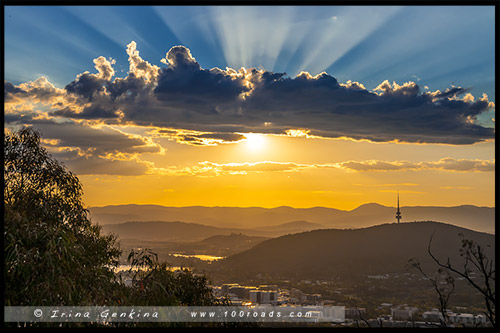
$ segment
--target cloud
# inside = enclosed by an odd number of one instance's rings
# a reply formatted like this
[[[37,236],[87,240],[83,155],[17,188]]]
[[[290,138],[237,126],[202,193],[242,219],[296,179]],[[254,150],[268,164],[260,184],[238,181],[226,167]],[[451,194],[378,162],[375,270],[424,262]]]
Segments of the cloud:
[[[465,159],[442,158],[438,161],[426,162],[421,162],[417,163],[405,161],[380,161],[376,160],[362,161],[348,161],[336,164],[338,167],[355,171],[392,171],[423,170],[436,170],[462,172],[484,172],[495,171],[495,161],[474,159],[475,160]]]
[[[127,45],[127,53],[129,56],[129,74],[133,75],[138,78],[143,78],[149,82],[153,82],[157,79],[160,69],[157,65],[153,65],[146,61],[141,58],[137,49],[137,45],[135,41],[133,41]]]
[[[37,121],[32,121],[34,129],[39,130],[45,139],[56,139],[59,143],[59,147],[65,147],[78,148],[84,151],[91,151],[93,155],[103,156],[113,154],[130,154],[157,153],[161,151],[161,147],[143,138],[130,136],[123,133],[108,126],[92,127],[83,124],[71,122],[57,123],[53,121]]]
[[[196,165],[187,167],[179,167],[173,166],[165,168],[156,168],[152,166],[149,171],[151,173],[172,176],[184,176],[188,175],[202,177],[212,177],[226,175],[245,175],[251,173],[278,172],[300,172],[315,169],[338,169],[357,172],[371,172],[406,171],[411,170],[415,171],[432,170],[437,170],[451,172],[485,172],[494,171],[494,161],[482,160],[456,160],[449,158],[445,158],[438,161],[414,163],[405,161],[378,161],[374,160],[364,161],[347,161],[338,163],[316,164],[306,164],[290,162],[279,162],[267,161],[248,163],[228,163],[222,164],[206,161],[200,162]],[[371,185],[372,186],[390,187],[399,186],[418,186],[418,184],[412,183],[402,183],[400,184],[393,184]],[[370,186],[368,185],[353,184],[357,186]]]
[[[165,59],[161,59],[161,62],[168,65],[170,69],[175,70],[173,69],[178,69],[185,70],[191,68],[194,70],[200,70],[201,66],[197,62],[195,58],[192,55],[189,49],[181,45],[182,46],[175,46],[170,49],[167,53]]]
[[[101,56],[93,60],[95,67],[98,71],[99,73],[98,77],[104,80],[110,81],[113,76],[114,76],[115,72],[112,66],[112,64],[116,63],[116,61],[114,60],[109,61],[105,58]]]
[[[487,160],[480,160],[476,159],[474,160],[462,159],[444,158],[437,162],[421,162],[422,167],[432,169],[437,169],[451,171],[460,171],[464,172],[469,171],[495,171],[495,162]]]
[[[419,168],[418,164],[407,162],[402,162],[396,161],[394,162],[371,160],[369,161],[350,161],[339,163],[338,167],[345,169],[357,171],[388,171],[411,170],[417,169]]]
[[[68,84],[65,88],[67,92],[77,96],[84,99],[84,101],[88,101],[91,102],[95,100],[95,95],[100,93],[104,93],[104,87],[103,83],[105,80],[101,78],[100,74],[98,75],[90,74],[89,72],[85,72],[77,76],[76,80]]]
[[[180,168],[175,166],[173,166],[166,168],[151,168],[150,173],[167,175],[172,176],[186,176],[186,175],[202,177],[212,177],[226,175],[245,175],[249,173],[278,172],[296,172],[308,168],[315,167],[312,165],[300,164],[289,162],[273,162],[269,161],[250,163],[232,163],[222,164],[206,161],[205,161],[193,166]]]
[[[249,172],[293,172],[298,171],[302,169],[312,167],[308,165],[286,162],[279,162],[263,161],[265,162],[245,163],[236,163],[220,164],[208,162],[203,162],[199,164],[203,166],[211,168],[218,171],[217,172],[233,174],[245,174]]]
[[[178,143],[196,146],[214,146],[220,144],[240,142],[246,138],[244,135],[236,133],[228,133],[206,132],[172,129],[155,128],[147,133],[155,137],[165,137]]]
[[[99,174],[110,175],[135,176],[147,174],[148,169],[148,165],[136,160],[114,160],[90,154],[84,153],[78,149],[71,150],[61,149],[54,151],[49,150],[56,159],[61,160],[73,173],[80,175],[95,175]]]
[[[64,100],[60,99],[66,96],[66,92],[62,89],[56,88],[53,84],[49,82],[47,78],[42,76],[38,79],[15,86],[9,82],[5,82],[4,89],[4,94],[6,103],[22,104],[23,103],[36,103],[53,105]]]
[[[161,146],[153,142],[151,138],[127,134],[106,125],[92,126],[87,123],[79,123],[71,121],[61,122],[56,122],[52,119],[36,119],[28,117],[18,117],[14,123],[12,115],[10,121],[10,127],[23,126],[29,125],[41,133],[41,142],[55,158],[61,161],[77,174],[139,175],[147,173],[150,167],[148,163],[141,160],[140,156],[147,153],[160,154],[165,151]]]
[[[395,184],[353,184],[354,186],[373,187],[393,187],[410,186],[419,186],[419,184],[413,183],[397,183]]]
[[[4,92],[6,102],[13,113],[38,103],[42,103],[51,117],[98,120],[108,124],[130,124],[187,130],[219,136],[220,142],[239,141],[230,135],[252,132],[282,134],[299,129],[310,136],[334,138],[341,137],[378,142],[391,141],[417,143],[470,144],[494,139],[495,129],[478,124],[478,117],[492,110],[496,106],[485,96],[476,100],[465,88],[452,86],[442,91],[425,91],[415,82],[397,83],[386,80],[370,91],[360,82],[339,83],[336,78],[326,73],[313,76],[303,71],[293,79],[284,73],[275,73],[262,69],[203,69],[187,47],[173,46],[162,61],[167,67],[161,68],[141,58],[135,41],[127,46],[129,73],[125,78],[114,77],[113,61],[100,57],[93,60],[97,73],[84,72],[62,89],[56,88],[45,78],[16,86],[6,81]],[[208,142],[217,143],[215,137],[188,136],[179,141],[201,144]],[[381,169],[399,167],[391,165],[380,165]]]
[[[232,106],[239,101],[240,94],[248,90],[244,83],[244,77],[218,69],[206,70],[201,68],[188,49],[182,46],[175,46],[170,49],[166,56],[167,68],[160,73],[157,86],[153,89],[153,94],[160,103],[156,106],[168,113],[168,119],[173,115],[176,121],[184,122],[203,118],[203,115],[211,116],[218,116],[227,108]],[[131,111],[127,109],[126,113]]]

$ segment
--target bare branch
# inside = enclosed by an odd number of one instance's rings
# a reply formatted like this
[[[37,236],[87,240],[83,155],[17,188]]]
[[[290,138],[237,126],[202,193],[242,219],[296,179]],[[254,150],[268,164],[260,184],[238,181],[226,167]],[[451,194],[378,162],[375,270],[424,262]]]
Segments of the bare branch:
[[[482,247],[471,240],[467,240],[461,233],[462,241],[462,246],[460,250],[461,256],[463,256],[465,260],[462,272],[451,265],[449,256],[444,264],[431,252],[431,246],[434,234],[432,234],[429,241],[428,248],[428,253],[435,263],[440,267],[448,270],[464,278],[469,284],[483,295],[487,311],[485,314],[493,326],[493,327],[497,327],[495,314],[495,293],[494,289],[495,275],[494,277],[495,272],[493,264],[493,260],[487,258]],[[468,268],[469,262],[476,268],[478,273],[481,274],[484,286],[480,286],[470,274],[474,272]],[[439,296],[443,296],[438,292]]]

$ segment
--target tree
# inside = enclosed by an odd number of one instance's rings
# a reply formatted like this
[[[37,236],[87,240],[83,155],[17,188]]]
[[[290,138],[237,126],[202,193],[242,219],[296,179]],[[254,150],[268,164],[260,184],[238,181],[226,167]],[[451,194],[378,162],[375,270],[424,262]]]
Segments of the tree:
[[[471,286],[483,296],[485,302],[486,312],[484,313],[494,328],[497,327],[495,315],[495,271],[494,260],[487,257],[485,253],[485,249],[479,244],[471,240],[465,238],[463,234],[459,234],[462,239],[462,244],[460,250],[460,254],[464,259],[463,268],[454,267],[450,262],[449,257],[444,264],[431,252],[432,235],[429,242],[428,253],[436,264],[440,267],[450,271],[465,279],[468,283]]]
[[[113,269],[117,266],[120,253],[115,237],[102,235],[100,227],[91,223],[82,202],[82,186],[77,177],[51,156],[40,144],[40,134],[27,126],[17,132],[7,133],[4,138],[4,245],[5,305],[93,305],[108,304],[112,302],[113,289],[117,283]]]
[[[438,296],[439,304],[439,309],[442,317],[440,320],[442,326],[446,326],[449,322],[448,313],[448,303],[451,296],[455,288],[455,281],[450,272],[444,269],[440,268],[438,269],[437,273],[432,276],[425,272],[418,261],[414,259],[410,259],[409,264],[414,268],[420,271],[423,276],[431,283]]]
[[[172,271],[166,262],[159,262],[157,254],[149,249],[132,249],[127,259],[130,264],[130,269],[126,274],[131,280],[131,286],[126,289],[122,305],[157,306],[231,306],[230,300],[226,298],[219,299],[215,296],[206,276],[194,273],[188,269],[184,269]],[[259,327],[258,323],[235,322],[195,323],[166,323],[117,323],[116,327],[185,327],[252,328]]]
[[[91,223],[82,202],[82,186],[78,178],[50,155],[40,144],[40,134],[27,126],[15,133],[7,133],[4,138],[4,248],[5,306],[97,306],[101,305],[156,306],[181,305],[191,306],[222,305],[226,303],[215,298],[206,276],[194,274],[187,270],[172,272],[166,263],[159,263],[155,254],[147,250],[132,253],[129,259],[133,268],[145,269],[133,272],[133,283],[130,287],[122,283],[115,272],[121,252],[115,236],[101,234],[101,228]],[[174,323],[116,323],[116,326],[127,326],[181,325]],[[78,323],[65,323],[66,327],[85,326]],[[231,326],[233,323],[223,323],[219,326]],[[59,324],[46,323],[48,328]],[[34,323],[27,326],[42,326]]]
[[[463,259],[463,266],[460,268],[451,264],[450,258],[447,258],[446,262],[439,260],[431,250],[433,235],[430,238],[427,251],[429,255],[439,268],[438,272],[443,273],[447,276],[444,284],[453,286],[448,290],[439,285],[437,280],[429,279],[434,286],[440,298],[441,310],[445,310],[449,297],[453,291],[454,287],[454,278],[450,275],[452,273],[464,279],[472,287],[482,295],[484,299],[486,311],[484,313],[493,327],[497,327],[495,315],[495,302],[496,298],[495,289],[495,272],[494,259],[488,258],[485,252],[485,248],[472,240],[466,239],[462,233],[458,234],[462,239],[461,247],[459,251],[460,255]],[[427,277],[421,268],[419,263],[411,258],[410,264],[421,271]],[[444,319],[446,318],[443,313]]]
[[[167,262],[159,262],[157,254],[148,249],[133,249],[128,256],[130,267],[128,274],[131,278],[133,284],[128,296],[130,304],[139,305],[170,306],[174,305],[181,306],[205,306],[220,305],[224,304],[214,296],[213,291],[206,276],[195,274],[187,269],[172,271]]]

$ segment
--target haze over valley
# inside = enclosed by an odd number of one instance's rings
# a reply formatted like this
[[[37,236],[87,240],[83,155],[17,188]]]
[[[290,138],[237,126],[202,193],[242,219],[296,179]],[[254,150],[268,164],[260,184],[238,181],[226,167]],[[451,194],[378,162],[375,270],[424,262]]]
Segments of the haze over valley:
[[[305,208],[279,207],[270,209],[255,207],[246,208],[230,207],[168,207],[156,205],[121,205],[90,208],[91,217],[94,223],[105,225],[108,230],[114,230],[119,233],[134,229],[132,223],[124,227],[125,222],[158,221],[193,223],[225,229],[221,234],[245,231],[246,234],[274,237],[280,234],[325,228],[360,228],[394,221],[396,208],[373,203],[368,203],[349,211],[323,207]],[[424,221],[429,220],[447,223],[482,232],[495,233],[495,209],[491,207],[481,207],[470,205],[451,207],[400,207],[404,213],[402,221]],[[143,232],[137,228],[137,232],[147,234],[145,239],[161,237],[149,231],[152,227],[144,225]],[[118,224],[122,226],[111,227],[110,224]]]
[[[412,222],[394,223],[395,208],[374,204],[365,204],[351,211],[319,207],[307,209],[284,207],[269,209],[255,207],[249,208],[223,207],[166,207],[155,205],[131,205],[96,207],[90,209],[93,222],[101,224],[105,232],[116,234],[126,252],[134,248],[150,248],[158,253],[161,259],[176,263],[203,264],[201,261],[173,258],[173,254],[215,256],[228,259],[215,263],[212,267],[226,268],[230,271],[244,271],[248,274],[257,274],[261,271],[292,274],[319,273],[320,268],[326,274],[360,271],[374,273],[401,271],[411,257],[424,257],[424,251],[433,232],[437,233],[435,243],[444,254],[454,254],[459,247],[458,233],[469,235],[475,240],[492,243],[494,238],[494,208],[470,206],[444,207],[401,207],[406,221],[414,218]],[[424,262],[429,263],[428,257]]]

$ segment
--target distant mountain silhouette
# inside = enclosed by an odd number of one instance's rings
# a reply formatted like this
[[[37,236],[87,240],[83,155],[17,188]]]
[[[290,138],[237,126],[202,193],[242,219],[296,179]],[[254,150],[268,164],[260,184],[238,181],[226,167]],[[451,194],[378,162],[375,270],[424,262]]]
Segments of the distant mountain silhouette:
[[[90,208],[92,220],[100,224],[115,224],[130,221],[179,221],[193,223],[222,228],[253,229],[280,225],[294,221],[305,221],[323,226],[327,228],[360,228],[395,221],[395,208],[372,203],[360,206],[350,211],[322,207],[306,208],[293,208],[284,206],[270,209],[255,207],[244,208],[232,207],[167,207],[155,205],[125,205],[98,207]],[[495,209],[491,207],[481,207],[466,205],[453,207],[401,207],[403,221],[417,221],[430,220],[443,222],[482,232],[495,233]]]
[[[155,221],[151,221],[135,222],[136,221],[116,224],[103,225],[103,231],[107,233],[113,233],[118,235],[120,239],[130,239],[152,241],[172,242],[185,241],[200,241],[209,237],[217,235],[229,235],[233,233],[240,233],[244,230],[236,229],[226,229],[203,225],[195,223]],[[253,231],[254,235],[262,233],[258,231]]]
[[[330,229],[310,231],[267,240],[246,251],[231,256],[212,265],[213,271],[232,272],[244,272],[250,274],[264,273],[295,277],[322,277],[396,273],[404,273],[409,259],[416,258],[427,268],[433,263],[427,253],[427,246],[433,233],[432,251],[440,258],[445,259],[449,257],[457,266],[461,261],[459,250],[461,243],[460,233],[484,246],[488,244],[492,246],[486,248],[488,257],[494,258],[494,235],[477,232],[447,224],[434,222],[413,222],[415,223],[385,224],[366,228],[347,230]]]
[[[208,242],[207,238],[215,236],[220,236],[238,234],[249,236],[270,237],[277,237],[283,235],[321,228],[321,225],[300,221],[288,223],[281,225],[258,229],[219,228],[195,223],[155,221],[144,221],[140,222],[129,222],[117,224],[111,224],[103,225],[103,231],[106,233],[113,233],[118,235],[120,239],[151,241],[154,242],[170,242],[203,241]],[[237,239],[237,237],[232,237],[232,239]]]

